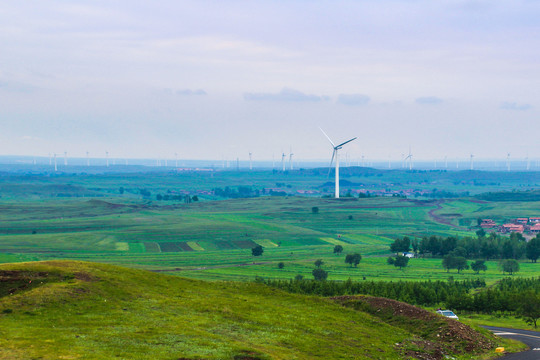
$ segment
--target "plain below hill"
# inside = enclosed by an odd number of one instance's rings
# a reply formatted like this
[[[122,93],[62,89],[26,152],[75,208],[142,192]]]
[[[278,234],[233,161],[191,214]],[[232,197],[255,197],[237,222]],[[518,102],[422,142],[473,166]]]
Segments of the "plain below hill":
[[[490,335],[477,333],[466,326],[467,338],[461,338],[461,333],[453,333],[452,340],[466,345],[455,347],[439,344],[437,336],[430,334],[425,350],[420,346],[426,326],[417,330],[406,321],[397,323],[350,304],[350,299],[335,300],[287,293],[257,283],[207,282],[187,279],[109,265],[69,261],[44,262],[0,265],[0,359],[276,359],[399,359],[409,356],[431,360],[448,355],[459,359],[491,351],[496,343]],[[441,317],[424,317],[421,322],[437,321],[433,324],[441,334],[446,334],[447,323]],[[483,345],[466,347],[472,341]]]

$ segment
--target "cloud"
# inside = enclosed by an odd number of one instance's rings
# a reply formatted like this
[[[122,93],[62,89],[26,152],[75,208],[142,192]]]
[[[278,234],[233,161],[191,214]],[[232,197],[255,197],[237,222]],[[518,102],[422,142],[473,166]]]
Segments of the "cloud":
[[[368,104],[370,100],[370,97],[366,95],[360,94],[340,94],[337,99],[337,103],[347,105],[355,106]]]
[[[443,100],[437,97],[432,96],[428,96],[426,97],[420,97],[415,100],[416,103],[422,105],[434,105],[439,104],[443,102]]]
[[[530,109],[533,107],[529,104],[520,104],[513,102],[503,102],[500,107],[502,109],[506,110],[525,111]]]
[[[244,99],[248,101],[272,101],[295,102],[318,102],[330,100],[328,96],[321,96],[309,94],[306,94],[294,89],[284,88],[278,93],[244,93]]]
[[[177,95],[186,96],[203,95],[207,95],[207,94],[204,90],[200,89],[195,90],[185,89],[179,89],[181,90],[177,90],[176,93]]]

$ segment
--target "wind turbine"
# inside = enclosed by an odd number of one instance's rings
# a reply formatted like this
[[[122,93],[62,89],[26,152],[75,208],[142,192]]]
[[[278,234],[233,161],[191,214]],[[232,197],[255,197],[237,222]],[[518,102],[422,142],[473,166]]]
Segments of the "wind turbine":
[[[57,170],[57,162],[56,153],[54,153],[54,169],[56,173]]]
[[[282,154],[282,170],[284,173],[285,169],[285,165],[284,160],[286,156],[283,151]]]
[[[339,157],[338,150],[342,149],[343,145],[344,145],[356,139],[358,137],[355,137],[342,143],[338,145],[335,145],[325,132],[320,128],[321,131],[329,141],[331,144],[333,148],[333,152],[331,160],[329,167],[329,171],[335,156],[336,161],[335,166],[335,198],[339,198]]]
[[[67,166],[67,153],[65,150],[64,155],[64,166]]]
[[[87,166],[90,166],[89,159],[89,153],[87,150],[86,153]]]
[[[292,147],[290,148],[289,161],[289,166],[290,170],[293,170],[293,164],[292,159],[294,154],[292,152]]]
[[[470,170],[473,170],[474,168],[474,154],[470,154]]]
[[[407,157],[405,157],[404,161],[406,162],[408,159],[409,166],[409,170],[412,170],[412,157],[411,148],[409,145],[409,153]]]
[[[249,152],[249,169],[252,170],[252,154],[253,153]]]
[[[175,151],[175,167],[178,168],[178,155]],[[224,164],[224,160],[223,163],[223,168],[225,167]]]
[[[507,157],[506,161],[507,171],[510,171],[510,153],[507,153]]]
[[[109,167],[109,153],[110,152],[106,151],[106,167]]]
[[[530,169],[530,164],[528,152],[527,151],[526,162],[526,170],[529,171]]]

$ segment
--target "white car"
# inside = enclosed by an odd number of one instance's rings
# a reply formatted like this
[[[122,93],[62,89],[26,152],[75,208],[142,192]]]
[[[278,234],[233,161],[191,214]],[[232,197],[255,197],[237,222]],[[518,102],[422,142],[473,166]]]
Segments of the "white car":
[[[444,316],[450,318],[457,320],[459,320],[458,316],[456,314],[449,310],[437,310],[436,312],[439,314]]]

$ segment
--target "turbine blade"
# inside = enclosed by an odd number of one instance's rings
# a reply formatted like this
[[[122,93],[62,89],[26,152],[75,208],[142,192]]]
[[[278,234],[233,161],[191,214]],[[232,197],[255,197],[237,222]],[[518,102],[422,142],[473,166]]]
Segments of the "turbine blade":
[[[329,165],[328,176],[329,178],[331,170],[333,161],[336,153],[336,152],[335,148],[332,155],[331,161]]]
[[[356,137],[354,138],[353,138],[338,145],[335,147],[339,148],[344,145],[358,138]]]
[[[334,148],[336,147],[335,145],[329,137],[322,129],[322,128],[319,127],[319,128],[321,131],[329,141]]]

